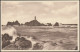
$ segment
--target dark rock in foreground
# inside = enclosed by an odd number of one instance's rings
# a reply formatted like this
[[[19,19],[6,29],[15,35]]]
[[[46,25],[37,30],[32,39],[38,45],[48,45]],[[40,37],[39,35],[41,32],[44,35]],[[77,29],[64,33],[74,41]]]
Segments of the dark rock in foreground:
[[[18,36],[15,41],[15,45],[19,48],[17,49],[25,49],[26,48],[27,49],[32,47],[32,45],[31,41],[27,40],[23,37],[19,38]]]
[[[15,44],[11,44],[3,48],[3,50],[18,50],[18,48]]]
[[[7,46],[12,43],[9,41],[12,40],[12,37],[5,33],[6,34],[2,35],[2,48],[6,47]]]

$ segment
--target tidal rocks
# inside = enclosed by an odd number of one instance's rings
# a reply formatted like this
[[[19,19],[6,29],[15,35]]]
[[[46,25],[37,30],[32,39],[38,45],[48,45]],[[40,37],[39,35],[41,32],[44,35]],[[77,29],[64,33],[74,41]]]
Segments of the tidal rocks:
[[[9,44],[9,45],[3,48],[3,50],[18,50],[18,47],[14,44]]]
[[[9,37],[7,38],[3,38],[2,45],[2,49],[5,50],[23,50],[23,49],[27,50],[32,47],[32,45],[31,41],[28,40],[23,37],[18,37],[16,38],[14,43],[12,43],[8,40],[6,40],[10,38]],[[5,34],[7,35],[3,36],[3,37],[7,36],[6,37],[9,35]]]
[[[32,45],[31,41],[28,40],[23,37],[17,37],[15,41],[15,45],[19,48],[17,49],[28,49],[32,47]]]
[[[2,35],[2,48],[6,47],[7,46],[11,43],[10,40],[12,40],[12,37],[5,33],[6,34]]]
[[[9,27],[2,28],[1,31],[1,35],[4,35],[6,33],[10,36],[12,36],[12,40],[10,42],[16,41],[15,40],[15,38],[18,37],[17,31],[14,27],[8,26]]]
[[[42,50],[43,49],[43,45],[39,44],[41,43],[36,43],[35,45],[34,43],[33,50]]]
[[[78,46],[77,47],[76,45],[75,50],[78,50]]]

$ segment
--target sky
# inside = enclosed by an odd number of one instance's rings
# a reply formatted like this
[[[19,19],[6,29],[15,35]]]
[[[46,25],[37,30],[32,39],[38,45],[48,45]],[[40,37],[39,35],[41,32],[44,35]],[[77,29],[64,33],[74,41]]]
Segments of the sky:
[[[78,22],[78,2],[74,1],[76,2],[72,2],[68,1],[70,2],[63,1],[65,2],[61,1],[36,1],[38,2],[34,1],[1,1],[1,23],[2,25],[6,25],[8,21],[12,22],[18,20],[19,22],[24,24],[26,22],[30,22],[28,21],[34,20],[35,15],[37,19],[40,23],[50,23],[55,24],[53,23],[57,22],[65,24],[77,24]]]

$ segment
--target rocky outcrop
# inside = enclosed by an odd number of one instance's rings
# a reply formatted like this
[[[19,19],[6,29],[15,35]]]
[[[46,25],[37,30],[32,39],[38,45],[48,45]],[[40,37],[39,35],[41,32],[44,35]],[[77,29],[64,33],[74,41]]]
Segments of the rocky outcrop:
[[[32,45],[31,41],[27,40],[23,37],[17,37],[15,41],[15,45],[19,48],[17,49],[28,49],[32,47]]]
[[[14,25],[19,25],[21,24],[17,21],[13,22],[9,22],[8,21],[7,26],[9,25],[13,26]]]

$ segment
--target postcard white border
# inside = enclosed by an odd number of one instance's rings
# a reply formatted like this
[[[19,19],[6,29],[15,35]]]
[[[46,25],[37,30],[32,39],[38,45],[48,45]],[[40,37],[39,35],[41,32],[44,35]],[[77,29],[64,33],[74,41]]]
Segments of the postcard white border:
[[[1,51],[79,51],[79,20],[78,21],[78,26],[77,30],[78,28],[77,34],[78,32],[78,39],[77,37],[78,41],[77,39],[78,45],[78,50],[2,50],[1,48]],[[78,17],[77,15],[78,19],[79,19],[79,1],[50,1],[53,2],[77,2],[78,12]],[[17,2],[49,2],[47,1],[15,1]],[[3,2],[9,2],[7,1],[0,1]],[[14,1],[10,1],[13,2],[14,2]],[[1,45],[1,47],[2,47],[2,46]]]

